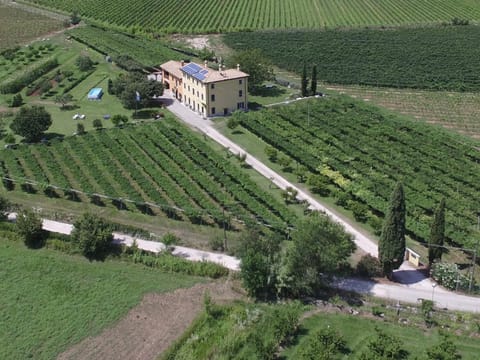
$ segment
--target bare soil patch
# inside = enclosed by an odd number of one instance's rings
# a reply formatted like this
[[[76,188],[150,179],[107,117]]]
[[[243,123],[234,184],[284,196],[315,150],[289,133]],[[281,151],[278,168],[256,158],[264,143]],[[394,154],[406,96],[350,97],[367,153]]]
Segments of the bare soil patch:
[[[223,303],[242,298],[240,294],[232,290],[232,281],[224,281],[205,284],[199,284],[187,289],[178,289],[173,292],[160,294],[154,293],[145,295],[141,303],[134,308],[113,327],[105,330],[97,336],[89,337],[58,356],[58,360],[74,359],[131,360],[140,360],[155,359],[170,346],[188,327],[203,308],[204,293],[208,292],[216,303]]]

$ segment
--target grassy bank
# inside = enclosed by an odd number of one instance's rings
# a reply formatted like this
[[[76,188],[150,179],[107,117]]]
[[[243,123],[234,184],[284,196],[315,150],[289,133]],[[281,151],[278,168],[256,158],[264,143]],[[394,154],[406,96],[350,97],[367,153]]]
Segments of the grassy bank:
[[[170,291],[177,288],[190,286],[201,279],[182,275],[166,274],[136,265],[118,261],[90,262],[81,256],[72,256],[48,249],[34,250],[26,249],[13,233],[3,229],[0,234],[0,305],[0,359],[53,359],[57,354],[86,337],[97,334],[103,329],[117,321],[132,307],[137,304],[145,293]]]

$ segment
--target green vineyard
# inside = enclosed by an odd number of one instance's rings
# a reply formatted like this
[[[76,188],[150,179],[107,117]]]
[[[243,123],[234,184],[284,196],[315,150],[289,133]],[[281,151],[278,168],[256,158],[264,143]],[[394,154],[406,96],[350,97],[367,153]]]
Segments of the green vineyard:
[[[154,66],[170,60],[181,60],[182,54],[168,48],[160,40],[149,40],[141,37],[137,37],[116,31],[92,26],[84,26],[68,31],[68,33],[71,37],[80,42],[85,44],[103,54],[114,57],[122,55],[127,55],[139,62],[144,66]]]
[[[479,235],[476,229],[477,220],[480,168],[480,153],[475,144],[467,139],[421,123],[410,122],[391,116],[384,116],[376,109],[347,98],[313,99],[293,104],[250,113],[242,118],[242,126],[296,162],[306,168],[307,183],[314,192],[335,197],[337,204],[353,211],[359,210],[359,218],[368,213],[368,217],[360,220],[369,222],[375,228],[379,229],[390,194],[397,181],[404,182],[407,205],[407,232],[412,238],[422,241],[427,240],[433,211],[443,196],[447,202],[447,237],[454,243],[472,247]]]
[[[470,0],[434,0],[429,1],[405,0],[260,0],[163,0],[157,1],[145,0],[129,1],[123,0],[119,1],[109,0],[102,1],[88,0],[77,1],[71,0],[31,0],[33,3],[70,12],[77,11],[82,16],[123,27],[154,31],[193,33],[217,32],[254,29],[317,28],[342,26],[347,27],[378,25],[416,24],[449,21],[454,17],[472,20],[480,20],[480,3]]]
[[[238,50],[256,48],[261,49],[278,67],[301,74],[304,62],[309,70],[315,63],[318,73],[318,78],[325,82],[341,84],[354,84],[401,88],[416,88],[440,90],[469,91],[480,91],[480,76],[475,59],[480,58],[480,50],[477,44],[480,37],[480,26],[437,26],[424,28],[407,28],[380,30],[367,29],[344,31],[331,30],[327,31],[269,31],[253,33],[234,33],[223,35],[227,45]]]
[[[9,190],[20,189],[31,192],[43,191],[47,196],[54,197],[63,196],[75,201],[89,201],[102,206],[107,200],[122,209],[131,207],[150,214],[160,214],[197,223],[222,225],[224,220],[222,208],[230,215],[244,222],[257,222],[282,230],[294,222],[295,216],[286,206],[259,189],[253,181],[237,167],[215,152],[204,143],[174,121],[166,120],[161,123],[154,123],[127,129],[114,129],[107,131],[100,131],[55,142],[49,146],[41,145],[21,146],[17,149],[4,150],[1,155],[4,186]]]

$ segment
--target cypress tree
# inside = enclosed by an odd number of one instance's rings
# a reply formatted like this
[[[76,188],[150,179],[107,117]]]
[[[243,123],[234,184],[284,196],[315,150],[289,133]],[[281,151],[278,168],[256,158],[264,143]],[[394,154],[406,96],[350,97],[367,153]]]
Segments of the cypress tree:
[[[307,70],[305,62],[304,64],[301,81],[301,93],[302,97],[306,97],[308,94],[308,87]]]
[[[399,182],[392,194],[383,225],[379,243],[379,259],[385,276],[390,276],[393,270],[398,268],[402,263],[404,259],[405,247],[405,222],[406,210],[404,193],[402,184]]]
[[[439,205],[436,209],[434,213],[433,224],[432,222],[429,241],[429,245],[436,245],[434,246],[429,246],[428,257],[429,255],[429,266],[431,266],[435,260],[440,260],[442,256],[443,251],[442,247],[444,243],[445,231],[445,200],[443,197]]]
[[[311,95],[316,95],[317,91],[317,67],[315,64],[312,69],[311,87]]]

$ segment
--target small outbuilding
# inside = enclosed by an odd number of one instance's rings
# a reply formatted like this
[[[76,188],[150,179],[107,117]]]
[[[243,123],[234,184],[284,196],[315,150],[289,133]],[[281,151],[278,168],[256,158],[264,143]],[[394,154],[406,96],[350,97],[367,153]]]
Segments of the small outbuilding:
[[[93,88],[89,91],[88,95],[88,99],[91,100],[101,100],[101,99],[103,95],[103,89],[101,88]]]

